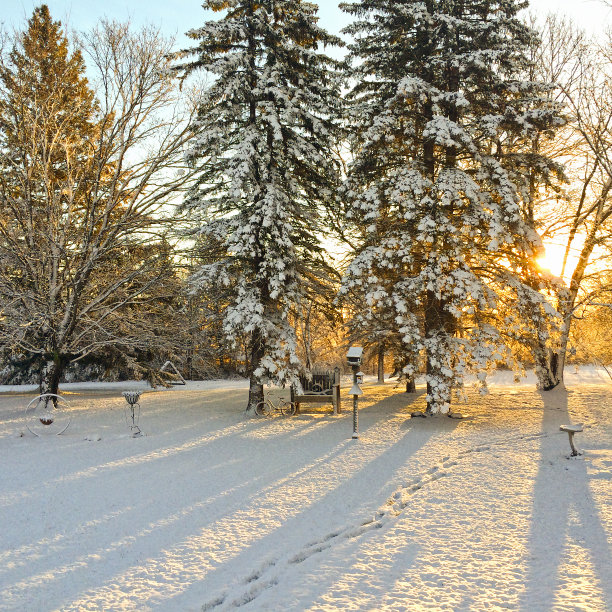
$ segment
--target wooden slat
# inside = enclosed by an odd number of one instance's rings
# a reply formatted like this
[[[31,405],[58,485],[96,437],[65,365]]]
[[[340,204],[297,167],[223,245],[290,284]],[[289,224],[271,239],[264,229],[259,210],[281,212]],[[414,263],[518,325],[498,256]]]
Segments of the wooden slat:
[[[295,395],[293,401],[296,403],[333,403],[333,395]]]

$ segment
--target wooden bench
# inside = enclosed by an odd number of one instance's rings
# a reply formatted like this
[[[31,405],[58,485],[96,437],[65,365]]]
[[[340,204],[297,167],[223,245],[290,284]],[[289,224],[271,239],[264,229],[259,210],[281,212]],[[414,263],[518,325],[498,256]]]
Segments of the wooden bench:
[[[302,375],[299,380],[302,387],[302,393],[298,394],[296,388],[291,386],[291,401],[295,403],[296,407],[296,412],[300,412],[300,405],[308,403],[315,404],[331,404],[333,408],[333,413],[338,415],[341,411],[340,388],[340,369],[336,367],[333,371],[321,372],[313,372],[311,380]]]

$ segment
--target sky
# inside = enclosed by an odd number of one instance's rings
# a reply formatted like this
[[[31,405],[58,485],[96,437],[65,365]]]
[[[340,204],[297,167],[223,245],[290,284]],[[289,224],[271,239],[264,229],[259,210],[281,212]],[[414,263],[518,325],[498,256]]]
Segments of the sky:
[[[202,9],[202,0],[95,0],[88,2],[81,0],[46,0],[53,18],[76,30],[87,30],[94,26],[99,18],[105,17],[123,21],[130,19],[136,26],[148,24],[159,26],[166,35],[175,37],[175,50],[189,48],[194,43],[185,36],[185,32],[200,25],[207,19],[214,17],[213,13]],[[585,30],[599,36],[612,26],[612,0],[607,0],[610,6],[606,6],[606,0],[531,0],[530,11],[543,17],[550,12],[567,16]],[[22,28],[35,7],[41,4],[42,0],[1,0],[0,22],[9,28]],[[338,34],[350,21],[350,17],[338,8],[338,0],[319,0],[320,24],[330,32]],[[563,256],[561,246],[548,244],[546,248],[546,257],[542,258],[541,265],[558,273],[559,264]],[[328,49],[327,52],[335,56],[343,55],[341,50]]]
[[[187,30],[200,26],[207,17],[201,6],[203,0],[110,0],[87,2],[80,0],[46,0],[54,19],[58,19],[78,30],[86,30],[93,26],[98,19],[105,16],[123,21],[129,18],[137,25],[147,23],[160,26],[168,36],[176,36],[176,48],[184,48],[190,44],[184,34]],[[565,14],[586,30],[599,34],[612,25],[612,8],[605,7],[604,0],[531,0],[531,10],[537,14],[544,15],[549,12]],[[1,0],[2,6],[0,20],[8,27],[22,27],[36,5],[42,4],[40,0]],[[320,24],[331,32],[338,33],[349,21],[349,17],[338,8],[336,0],[321,0],[319,4]]]

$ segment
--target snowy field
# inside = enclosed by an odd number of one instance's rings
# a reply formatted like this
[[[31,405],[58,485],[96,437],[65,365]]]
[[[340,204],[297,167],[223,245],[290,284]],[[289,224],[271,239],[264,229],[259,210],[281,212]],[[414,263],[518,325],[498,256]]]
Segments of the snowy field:
[[[319,408],[294,417],[245,419],[246,383],[223,381],[144,393],[142,399],[141,438],[131,438],[124,420],[122,391],[135,385],[65,385],[64,391],[71,402],[72,425],[62,436],[33,437],[24,426],[23,410],[31,395],[5,388],[0,398],[0,610],[36,611],[57,610],[279,610],[441,610],[612,611],[612,382],[603,371],[592,370],[567,375],[568,391],[536,392],[532,380],[513,386],[509,377],[499,376],[490,395],[457,408],[468,418],[410,419],[410,412],[424,407],[424,395],[409,396],[389,384],[367,383],[360,413],[360,440],[351,440],[352,422],[348,398],[341,416]],[[560,423],[585,423],[576,440],[584,455],[570,460],[567,434],[559,431]]]

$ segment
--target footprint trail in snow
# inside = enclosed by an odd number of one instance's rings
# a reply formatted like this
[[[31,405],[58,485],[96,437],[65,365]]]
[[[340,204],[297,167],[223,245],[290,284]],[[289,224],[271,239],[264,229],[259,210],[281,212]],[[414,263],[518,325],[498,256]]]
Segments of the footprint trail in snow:
[[[550,435],[544,432],[534,434],[518,434],[461,451],[454,458],[447,456],[396,491],[383,507],[377,510],[372,517],[363,521],[329,533],[322,538],[306,545],[296,553],[286,555],[264,562],[257,571],[242,580],[236,588],[226,591],[205,603],[202,608],[203,611],[214,610],[218,612],[235,609],[252,602],[263,593],[279,584],[282,575],[293,567],[302,563],[315,555],[322,553],[343,541],[360,538],[370,531],[383,528],[397,519],[408,506],[410,498],[431,484],[450,475],[467,459],[475,453],[481,453],[508,446],[514,448],[521,442],[529,442]]]

